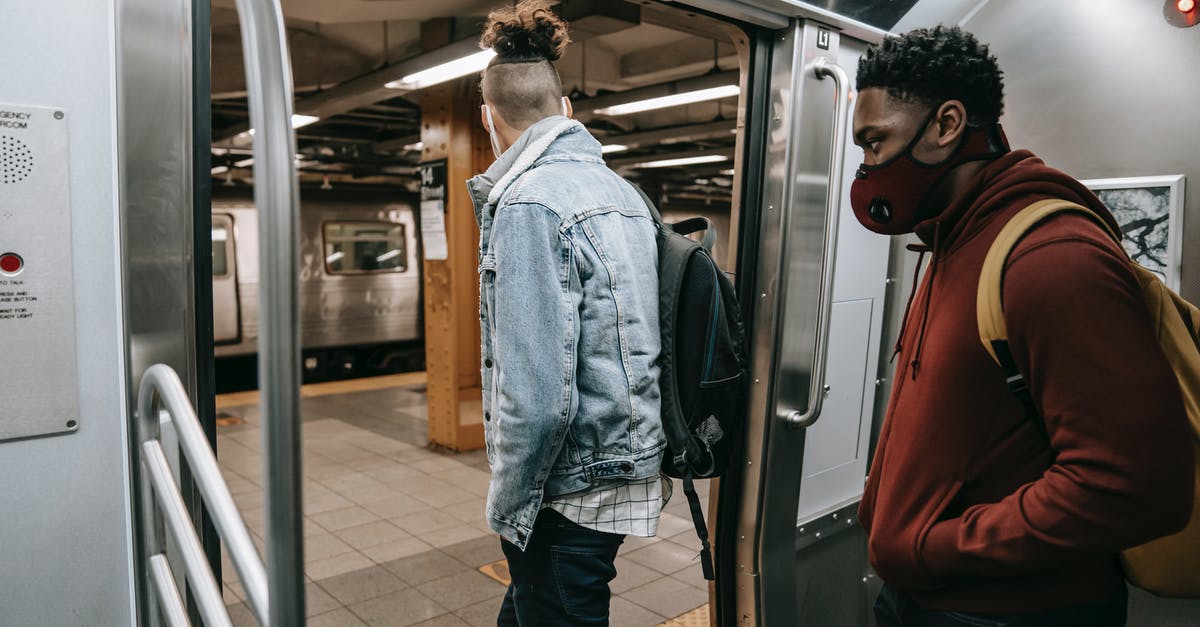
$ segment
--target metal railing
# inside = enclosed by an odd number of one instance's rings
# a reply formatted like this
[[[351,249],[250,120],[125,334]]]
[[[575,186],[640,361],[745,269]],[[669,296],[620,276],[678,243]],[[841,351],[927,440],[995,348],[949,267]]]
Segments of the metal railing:
[[[146,370],[139,387],[138,406],[140,461],[145,472],[142,481],[144,512],[143,524],[148,575],[147,590],[152,590],[159,609],[170,627],[190,625],[182,598],[166,554],[166,535],[163,522],[179,549],[188,583],[200,615],[208,627],[232,626],[220,589],[190,517],[160,439],[164,427],[173,430],[189,469],[245,589],[248,605],[260,624],[269,625],[268,583],[265,569],[219,469],[216,459],[178,375],[169,366],[157,364]]]

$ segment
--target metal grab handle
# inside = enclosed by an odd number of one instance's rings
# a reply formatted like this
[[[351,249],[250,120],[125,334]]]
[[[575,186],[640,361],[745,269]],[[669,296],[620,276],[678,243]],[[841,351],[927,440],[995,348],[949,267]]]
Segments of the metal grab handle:
[[[139,387],[138,410],[142,420],[150,420],[155,416],[154,403],[156,395],[170,416],[179,441],[179,445],[192,472],[194,480],[246,591],[247,601],[254,614],[261,624],[268,625],[268,587],[265,569],[220,471],[215,457],[176,372],[164,364],[157,364],[146,370]],[[143,447],[151,442],[143,441]]]
[[[286,32],[279,0],[237,0],[242,36],[251,127],[255,129],[254,148],[255,201],[259,221],[261,285],[259,341],[259,375],[261,398],[266,521],[266,548],[270,607],[268,614],[272,625],[300,626],[305,620],[301,451],[299,403],[300,368],[298,310],[298,189],[294,164],[295,136],[292,126],[293,88]]]
[[[166,557],[160,553],[150,557],[150,565],[151,577],[166,623],[171,627],[190,627],[190,622],[178,588]]]
[[[781,417],[787,424],[797,427],[809,427],[816,423],[821,414],[825,395],[828,390],[825,380],[828,362],[828,339],[832,309],[841,196],[845,161],[845,149],[848,131],[847,110],[849,99],[849,78],[843,68],[823,57],[818,57],[805,68],[805,73],[812,71],[818,79],[822,79],[827,76],[833,78],[835,90],[835,118],[831,149],[829,183],[826,207],[825,242],[822,260],[822,275],[816,331],[817,339],[810,382],[807,411],[791,410]]]
[[[225,607],[221,591],[207,560],[203,547],[193,526],[179,490],[174,481],[170,466],[158,440],[152,439],[141,443],[142,464],[148,475],[161,513],[180,549],[189,583],[205,625],[216,627],[232,627],[232,623]],[[177,612],[171,608],[182,604],[181,600],[177,597],[161,603],[168,608],[168,618]],[[150,559],[163,556],[159,552]],[[161,592],[163,588],[155,586]]]

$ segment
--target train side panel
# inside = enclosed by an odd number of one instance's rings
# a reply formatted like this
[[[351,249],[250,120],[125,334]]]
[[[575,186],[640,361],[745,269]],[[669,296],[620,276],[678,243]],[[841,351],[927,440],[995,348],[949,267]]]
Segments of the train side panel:
[[[302,346],[307,349],[359,346],[417,341],[421,339],[421,261],[416,239],[417,227],[412,203],[395,195],[371,194],[361,198],[354,194],[345,198],[331,195],[304,201],[301,208],[300,281]],[[227,290],[218,290],[220,278],[214,276],[214,307],[217,318],[227,319],[235,315],[240,321],[238,338],[216,345],[217,358],[250,355],[257,351],[259,290],[257,213],[249,199],[213,199],[213,214],[232,216],[232,269],[237,279],[236,300],[231,299]],[[327,260],[336,254],[326,234],[347,225],[400,227],[402,247],[391,257],[402,256],[403,262],[395,270],[340,270]]]

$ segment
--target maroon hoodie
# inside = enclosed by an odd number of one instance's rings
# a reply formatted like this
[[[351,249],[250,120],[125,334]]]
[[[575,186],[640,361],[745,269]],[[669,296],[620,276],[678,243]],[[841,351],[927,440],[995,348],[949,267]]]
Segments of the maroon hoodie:
[[[1009,258],[1003,285],[1003,303],[1013,356],[1045,418],[1054,453],[1005,384],[1004,376],[979,341],[976,313],[977,280],[988,249],[1007,220],[1029,204],[1050,197],[1086,204],[1113,223],[1102,203],[1079,182],[1049,167],[1028,151],[1014,151],[989,164],[940,216],[917,226],[917,235],[933,250],[931,265],[909,309],[901,336],[895,384],[859,514],[869,534],[869,560],[883,579],[927,609],[999,613],[1031,612],[1101,599],[1123,587],[1118,551],[1181,529],[1189,519],[1193,482],[1192,437],[1176,381],[1153,335],[1138,285],[1121,248],[1085,216],[1065,215],[1052,218],[1024,238]]]

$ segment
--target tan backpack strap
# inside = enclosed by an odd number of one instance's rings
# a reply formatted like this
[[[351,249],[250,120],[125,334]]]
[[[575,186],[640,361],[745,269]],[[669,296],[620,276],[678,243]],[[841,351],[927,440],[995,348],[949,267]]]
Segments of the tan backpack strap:
[[[1055,214],[1069,212],[1080,213],[1090,217],[1104,228],[1107,233],[1117,241],[1121,238],[1115,234],[1111,226],[1090,209],[1081,205],[1058,199],[1048,199],[1033,203],[1021,211],[1006,224],[991,246],[981,270],[977,293],[977,316],[980,339],[985,349],[995,362],[1000,363],[993,345],[994,340],[1008,341],[1007,330],[1002,308],[1002,296],[1001,291],[1004,268],[1008,257],[1021,239],[1035,226]]]

